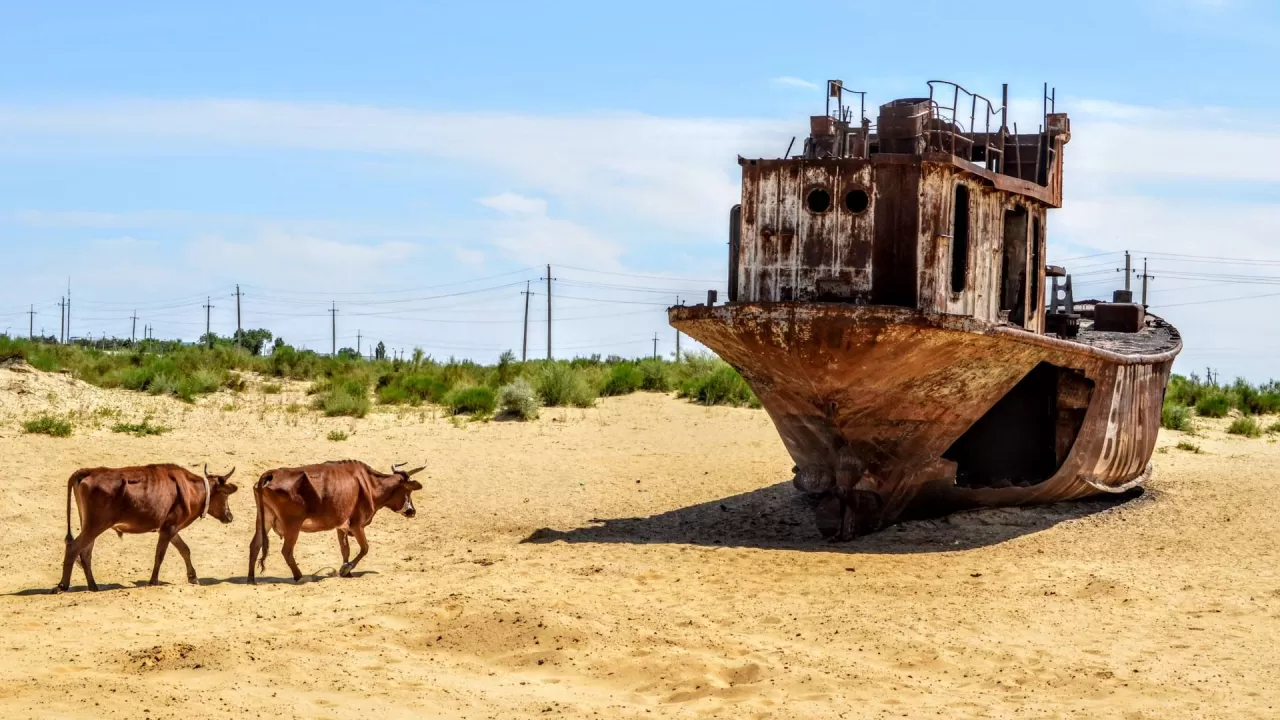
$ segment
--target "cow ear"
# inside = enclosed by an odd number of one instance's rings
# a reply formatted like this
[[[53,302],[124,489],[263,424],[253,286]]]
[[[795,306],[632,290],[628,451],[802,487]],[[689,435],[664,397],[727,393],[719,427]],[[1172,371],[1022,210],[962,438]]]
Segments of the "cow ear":
[[[417,491],[423,489],[423,485],[417,481],[409,480],[405,485],[412,491]]]
[[[230,483],[226,483],[222,486],[225,488],[228,495],[236,492],[239,488],[234,484]]]

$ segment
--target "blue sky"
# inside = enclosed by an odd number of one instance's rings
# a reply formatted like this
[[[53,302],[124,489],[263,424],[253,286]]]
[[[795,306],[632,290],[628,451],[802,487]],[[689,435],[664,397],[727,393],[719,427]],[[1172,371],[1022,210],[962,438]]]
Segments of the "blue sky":
[[[821,83],[832,76],[869,93],[870,105],[920,93],[929,78],[948,78],[994,97],[1010,82],[1016,118],[1036,121],[1041,82],[1049,81],[1074,123],[1066,158],[1067,203],[1048,223],[1052,260],[1130,249],[1152,256],[1153,307],[1180,325],[1188,344],[1179,371],[1213,365],[1225,376],[1271,377],[1278,298],[1207,302],[1266,293],[1280,262],[1271,231],[1280,219],[1280,169],[1264,160],[1280,152],[1279,90],[1268,74],[1277,63],[1280,8],[1251,0],[1135,0],[1044,4],[916,2],[907,10],[889,3],[485,3],[251,3],[226,2],[201,8],[179,3],[0,2],[0,239],[6,261],[0,292],[0,330],[25,331],[27,304],[37,304],[36,326],[57,327],[57,300],[71,275],[77,333],[127,334],[133,309],[162,336],[193,338],[203,330],[204,296],[212,296],[214,329],[233,328],[234,284],[244,286],[246,325],[270,327],[290,341],[327,351],[330,301],[338,303],[339,345],[354,345],[356,332],[402,347],[488,360],[520,344],[521,284],[554,263],[557,356],[593,352],[636,355],[673,349],[662,305],[724,284],[725,216],[737,193],[736,155],[778,156],[822,106]],[[1107,294],[1114,253],[1077,262],[1080,293]],[[545,353],[545,325],[530,330],[530,354]],[[1183,255],[1250,260],[1231,265]],[[532,300],[539,321],[546,297]]]

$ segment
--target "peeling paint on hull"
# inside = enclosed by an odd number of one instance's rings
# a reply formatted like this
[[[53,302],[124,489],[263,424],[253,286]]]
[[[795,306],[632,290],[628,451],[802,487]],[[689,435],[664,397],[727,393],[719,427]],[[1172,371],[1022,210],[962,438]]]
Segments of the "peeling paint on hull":
[[[827,536],[843,540],[912,517],[934,516],[972,507],[1053,502],[1126,489],[1145,478],[1158,431],[1163,394],[1173,360],[1182,347],[1173,330],[1173,346],[1152,354],[1127,355],[962,316],[935,314],[897,307],[805,302],[772,302],[671,308],[670,324],[711,348],[743,374],[770,415],[798,469],[797,485],[825,495],[816,513],[819,529]],[[966,487],[957,483],[957,463],[942,457],[954,443],[1035,368],[1045,363],[1081,376],[1093,384],[1068,450],[1053,475],[1023,487]]]

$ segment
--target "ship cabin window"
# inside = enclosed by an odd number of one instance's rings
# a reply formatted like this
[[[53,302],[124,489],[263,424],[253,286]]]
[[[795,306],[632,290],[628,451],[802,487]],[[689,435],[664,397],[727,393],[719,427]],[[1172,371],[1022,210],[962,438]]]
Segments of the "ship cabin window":
[[[832,204],[832,200],[830,192],[822,188],[813,188],[808,193],[805,201],[806,207],[811,213],[820,214],[827,212],[830,208]]]
[[[953,293],[959,293],[965,290],[967,281],[969,246],[970,205],[968,188],[962,184],[958,184],[955,189],[951,250],[951,289]]]
[[[869,197],[866,191],[859,188],[848,190],[845,197],[845,205],[848,211],[854,214],[860,214],[866,211],[869,206]]]

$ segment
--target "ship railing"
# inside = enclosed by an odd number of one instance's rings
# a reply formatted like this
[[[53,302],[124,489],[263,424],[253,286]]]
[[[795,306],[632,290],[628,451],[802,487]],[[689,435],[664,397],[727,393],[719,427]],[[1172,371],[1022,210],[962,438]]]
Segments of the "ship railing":
[[[971,92],[954,82],[942,80],[929,80],[928,84],[931,116],[926,130],[928,149],[953,154],[974,162],[981,162],[992,172],[1002,172],[1004,163],[1004,140],[1007,133],[1006,107],[996,107],[987,97]],[[978,131],[979,109],[982,109],[982,132]],[[967,120],[961,113],[967,103],[969,112]],[[950,105],[945,105],[946,95],[950,95]],[[981,153],[974,152],[976,147],[981,147]]]

